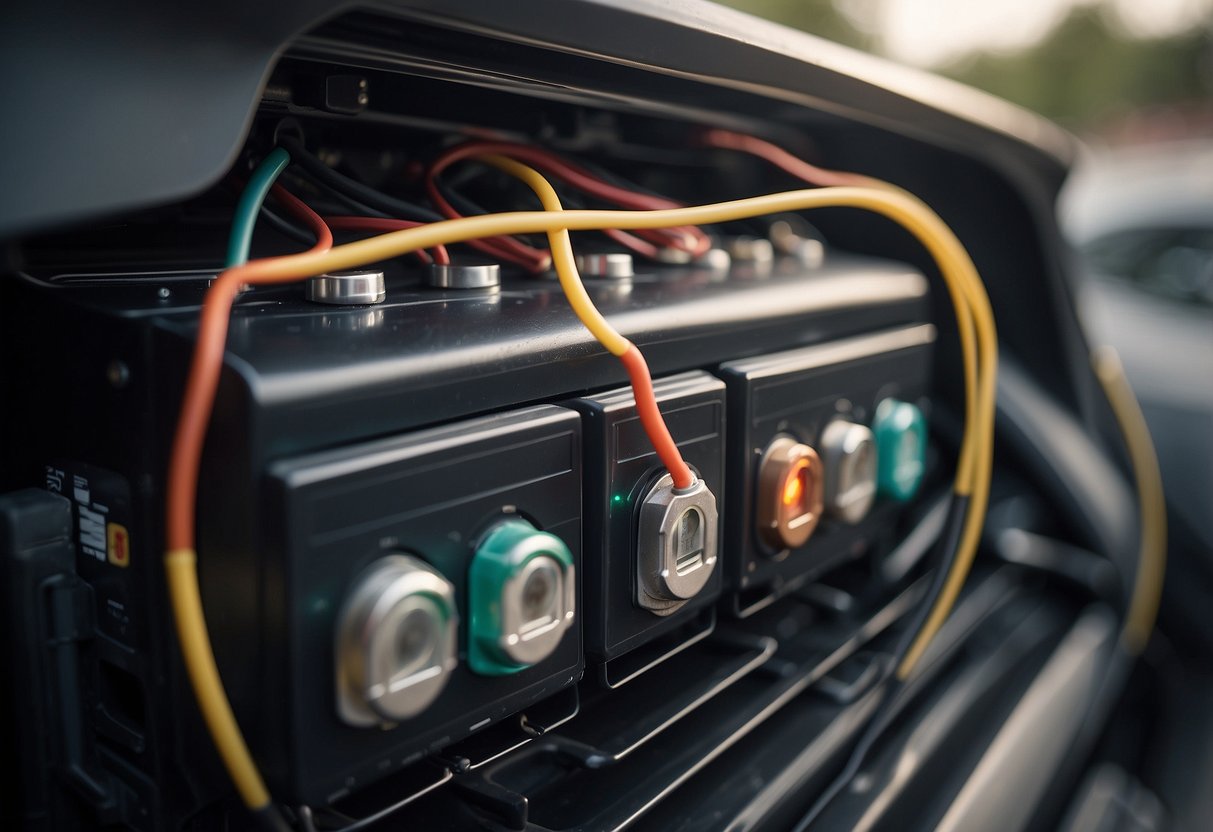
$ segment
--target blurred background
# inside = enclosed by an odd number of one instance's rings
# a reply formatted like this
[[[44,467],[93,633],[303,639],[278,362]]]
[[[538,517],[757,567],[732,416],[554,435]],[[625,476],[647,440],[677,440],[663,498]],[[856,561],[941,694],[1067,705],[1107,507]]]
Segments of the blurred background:
[[[1213,0],[722,0],[728,5],[856,48],[956,79],[1046,116],[1083,139],[1084,148],[1059,202],[1059,217],[1074,246],[1079,310],[1093,344],[1109,343],[1118,349],[1154,433],[1170,504],[1173,540],[1213,552]]]
[[[1213,137],[1213,0],[889,0],[724,0],[724,4],[854,47],[960,80],[1037,112],[1102,145],[1122,145]]]

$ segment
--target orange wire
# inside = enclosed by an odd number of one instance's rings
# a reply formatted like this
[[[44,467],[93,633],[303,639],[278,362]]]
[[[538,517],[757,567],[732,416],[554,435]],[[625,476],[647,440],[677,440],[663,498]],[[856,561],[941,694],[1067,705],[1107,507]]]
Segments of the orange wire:
[[[244,285],[268,285],[298,281],[296,276],[266,273],[266,266],[282,258],[265,258],[226,270],[215,279],[208,291],[201,310],[197,340],[171,452],[166,503],[167,544],[169,549],[191,549],[195,546],[196,504],[200,460],[221,370],[232,305]],[[649,371],[641,353],[632,345],[620,358],[628,374],[642,425],[661,461],[669,471],[677,488],[690,488],[695,479],[668,430],[657,405]],[[332,232],[322,218],[284,189],[275,189],[276,196],[315,231],[318,243],[305,252],[289,256],[302,268],[306,268],[308,258],[322,254],[333,246]]]
[[[212,283],[203,302],[196,344],[171,453],[168,475],[166,505],[167,542],[169,550],[192,549],[195,545],[195,511],[200,460],[220,374],[232,305],[244,285],[260,285],[293,281],[298,279],[258,276],[258,266],[283,258],[266,258],[223,271]],[[276,184],[272,192],[288,209],[311,227],[317,238],[316,243],[303,254],[287,255],[292,258],[324,253],[333,246],[332,233],[322,218],[296,197]]]
[[[629,376],[640,421],[659,458],[671,475],[675,488],[684,489],[694,484],[696,478],[683,458],[667,427],[657,404],[649,370],[642,354],[632,343],[628,350],[619,357]]]

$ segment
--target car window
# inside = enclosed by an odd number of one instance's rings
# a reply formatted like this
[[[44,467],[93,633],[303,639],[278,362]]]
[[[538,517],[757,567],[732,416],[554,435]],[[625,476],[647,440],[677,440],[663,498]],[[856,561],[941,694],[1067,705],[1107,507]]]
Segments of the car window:
[[[1117,232],[1100,237],[1082,248],[1083,254],[1098,275],[1128,281],[1140,289],[1186,303],[1213,306],[1213,228],[1151,228]]]

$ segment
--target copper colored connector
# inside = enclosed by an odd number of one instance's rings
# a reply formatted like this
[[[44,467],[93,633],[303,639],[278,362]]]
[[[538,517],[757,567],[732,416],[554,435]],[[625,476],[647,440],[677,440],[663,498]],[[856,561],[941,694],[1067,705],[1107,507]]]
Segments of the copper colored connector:
[[[760,539],[769,547],[781,553],[803,545],[814,532],[823,511],[824,471],[820,457],[812,448],[789,437],[780,437],[771,442],[760,463],[758,483],[757,520]]]

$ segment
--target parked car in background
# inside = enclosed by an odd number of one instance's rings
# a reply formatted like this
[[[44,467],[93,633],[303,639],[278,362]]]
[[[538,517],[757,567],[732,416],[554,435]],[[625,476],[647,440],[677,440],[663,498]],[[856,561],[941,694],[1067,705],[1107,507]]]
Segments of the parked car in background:
[[[1186,522],[1206,549],[1213,550],[1213,311],[1213,145],[1201,142],[1155,144],[1127,150],[1092,152],[1077,169],[1061,198],[1061,220],[1082,261],[1081,311],[1093,342],[1115,345],[1141,402],[1156,442],[1172,512]]]

